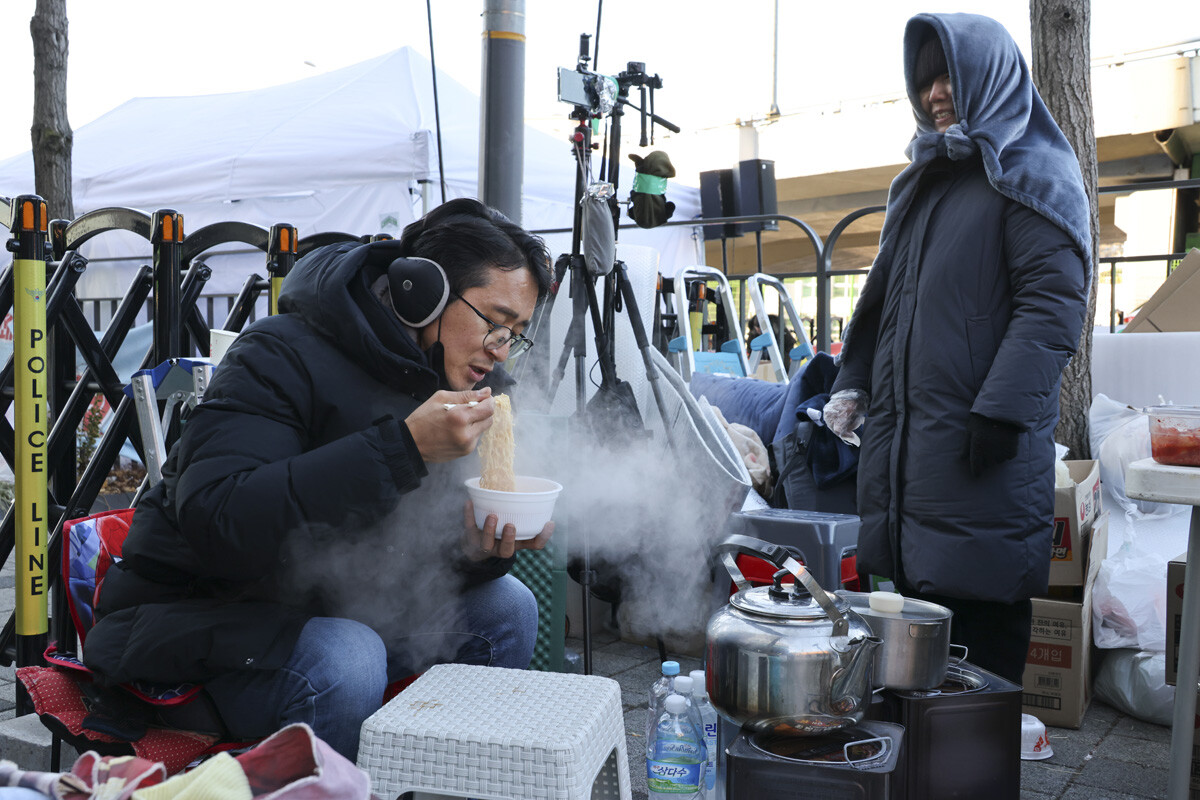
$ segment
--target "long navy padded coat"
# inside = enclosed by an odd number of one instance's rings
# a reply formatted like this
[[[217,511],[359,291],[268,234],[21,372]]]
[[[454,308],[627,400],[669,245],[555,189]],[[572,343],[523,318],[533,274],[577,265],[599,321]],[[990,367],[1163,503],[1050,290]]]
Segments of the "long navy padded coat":
[[[1048,583],[1053,515],[1053,431],[1057,421],[1061,372],[1078,345],[1086,299],[1088,269],[1071,237],[1040,214],[999,194],[989,183],[979,158],[963,161],[935,160],[925,169],[918,192],[898,230],[884,300],[870,317],[855,319],[856,346],[842,366],[835,389],[865,388],[870,396],[858,474],[858,502],[862,525],[858,550],[859,570],[894,578],[900,574],[919,592],[1009,603],[1045,592]],[[973,478],[965,461],[966,423],[971,412],[1021,427],[1018,455]]]

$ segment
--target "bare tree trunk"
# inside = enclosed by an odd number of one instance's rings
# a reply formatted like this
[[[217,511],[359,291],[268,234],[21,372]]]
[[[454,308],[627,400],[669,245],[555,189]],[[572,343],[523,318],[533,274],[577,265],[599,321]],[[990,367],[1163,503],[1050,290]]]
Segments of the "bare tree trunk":
[[[71,162],[73,134],[68,121],[66,88],[68,51],[68,24],[65,0],[37,0],[35,12],[30,24],[34,53],[34,106],[31,133],[36,193],[46,201],[50,218],[72,219],[74,215],[71,186],[72,182]]]
[[[1071,459],[1091,458],[1088,434],[1088,413],[1091,401],[1091,353],[1096,301],[1096,255],[1098,247],[1098,174],[1090,73],[1090,3],[1086,0],[1031,0],[1032,72],[1035,83],[1048,108],[1077,154],[1091,210],[1092,256],[1090,289],[1086,315],[1077,353],[1064,371],[1060,395],[1060,418],[1055,434],[1055,440],[1069,447]]]

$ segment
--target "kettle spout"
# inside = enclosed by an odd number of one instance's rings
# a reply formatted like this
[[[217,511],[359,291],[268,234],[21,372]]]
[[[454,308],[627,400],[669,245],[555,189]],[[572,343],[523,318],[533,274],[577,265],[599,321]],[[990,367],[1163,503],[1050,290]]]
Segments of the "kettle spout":
[[[839,714],[853,714],[872,692],[872,667],[877,650],[882,643],[882,638],[875,636],[856,638],[850,641],[847,648],[842,654],[843,666],[834,672],[831,678],[830,691],[830,699],[833,707]]]

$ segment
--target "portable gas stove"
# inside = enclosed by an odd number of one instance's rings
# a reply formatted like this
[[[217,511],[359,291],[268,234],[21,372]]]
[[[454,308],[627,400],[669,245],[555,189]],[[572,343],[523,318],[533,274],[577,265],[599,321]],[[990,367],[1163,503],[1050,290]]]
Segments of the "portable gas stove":
[[[895,771],[891,800],[936,800],[940,798],[969,797],[975,800],[1018,800],[1020,793],[1021,686],[964,661],[950,666],[945,682],[937,689],[922,691],[882,691],[867,712],[868,718],[886,720],[905,727],[905,751]]]
[[[861,798],[865,800],[888,800],[892,775],[898,765],[903,745],[904,731],[900,725],[882,721],[866,721],[858,725],[815,736],[796,736],[744,730],[737,733],[726,749],[725,782],[727,800],[823,800],[834,797]]]

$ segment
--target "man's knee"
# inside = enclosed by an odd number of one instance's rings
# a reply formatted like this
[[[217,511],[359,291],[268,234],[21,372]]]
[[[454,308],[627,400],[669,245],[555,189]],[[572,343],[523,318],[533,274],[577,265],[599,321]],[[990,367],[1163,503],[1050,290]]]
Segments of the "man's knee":
[[[496,666],[526,668],[533,654],[536,643],[538,628],[538,604],[535,596],[525,584],[508,575],[497,588],[504,594],[503,602],[496,605],[504,608],[505,625],[497,632],[502,634],[494,641],[494,656]]]
[[[506,576],[496,582],[496,589],[503,596],[495,601],[493,605],[496,615],[504,620],[498,627],[517,641],[523,643],[532,653],[533,643],[536,639],[538,623],[538,604],[535,595],[523,582],[511,576]]]
[[[367,625],[352,620],[336,618],[314,618],[307,623],[298,646],[308,648],[313,658],[321,662],[320,668],[304,670],[318,692],[341,687],[343,691],[354,684],[365,694],[381,697],[387,681],[386,665],[387,659],[385,646],[379,635]]]

